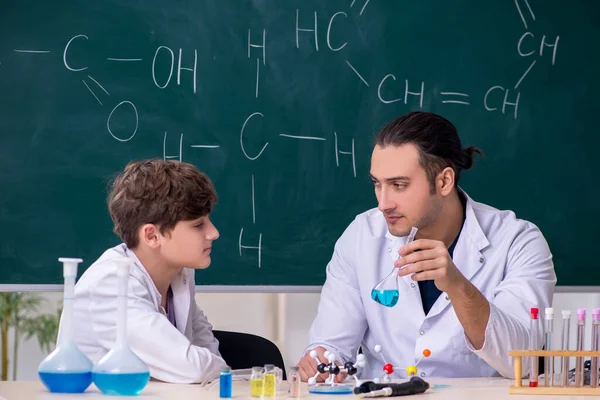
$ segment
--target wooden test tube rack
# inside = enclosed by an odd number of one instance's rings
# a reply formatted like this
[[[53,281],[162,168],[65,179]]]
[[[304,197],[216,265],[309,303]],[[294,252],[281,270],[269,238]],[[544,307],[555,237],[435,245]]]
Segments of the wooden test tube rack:
[[[554,385],[549,387],[542,385],[535,387],[529,387],[526,381],[527,386],[523,386],[522,357],[545,357],[549,356],[556,357],[583,357],[587,358],[600,357],[600,351],[566,351],[528,350],[513,350],[508,353],[514,360],[515,384],[509,388],[509,394],[542,395],[587,395],[600,396],[600,386],[594,388],[589,385],[585,385],[581,387],[575,386],[570,386],[566,387]]]

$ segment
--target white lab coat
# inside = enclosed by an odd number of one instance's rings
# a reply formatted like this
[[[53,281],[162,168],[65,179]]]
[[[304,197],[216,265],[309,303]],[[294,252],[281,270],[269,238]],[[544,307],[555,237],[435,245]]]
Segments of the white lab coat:
[[[122,244],[108,250],[91,266],[84,273],[76,284],[73,308],[74,339],[80,350],[96,363],[114,346],[116,338],[117,306],[117,283],[116,264],[110,261],[116,258],[131,257],[136,261],[132,266],[128,282],[128,324],[127,331],[128,343],[132,350],[149,366],[151,377],[163,381],[175,383],[197,383],[218,375],[222,367],[226,365],[218,351],[218,342],[213,336],[212,327],[196,304],[194,270],[184,268],[171,283],[177,328],[170,323],[161,304],[161,297],[150,276],[132,251]]]
[[[322,291],[317,315],[310,330],[310,344],[306,349],[322,346],[334,352],[344,361],[355,360],[357,349],[361,344],[368,365],[359,376],[370,379],[382,376],[383,358],[395,367],[394,377],[406,377],[406,368],[421,359],[424,348],[431,350],[431,356],[421,360],[417,366],[422,377],[486,377],[500,374],[506,377],[514,377],[513,360],[507,355],[510,349],[528,349],[530,325],[528,310],[532,307],[546,308],[550,306],[556,281],[552,258],[548,245],[538,228],[532,223],[517,219],[512,211],[501,211],[472,200],[467,197],[465,222],[453,254],[453,261],[462,274],[474,284],[490,303],[490,315],[485,333],[485,341],[481,350],[475,350],[469,342],[450,302],[443,292],[425,317],[418,285],[410,276],[399,278],[399,301],[393,308],[384,307],[371,299],[371,291],[378,282],[389,274],[405,238],[396,238],[389,233],[384,217],[378,209],[372,209],[357,216],[336,243],[333,256],[327,267],[327,276]],[[374,347],[378,344],[382,346],[382,355],[375,354]],[[524,373],[528,372],[528,365],[523,365]]]

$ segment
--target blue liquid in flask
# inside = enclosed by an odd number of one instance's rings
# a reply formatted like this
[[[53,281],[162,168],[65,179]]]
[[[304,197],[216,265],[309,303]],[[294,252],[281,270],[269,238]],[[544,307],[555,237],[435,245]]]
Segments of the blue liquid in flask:
[[[50,392],[57,393],[83,393],[92,382],[91,372],[93,365],[89,358],[80,351],[73,340],[73,327],[72,320],[74,288],[78,264],[83,260],[71,258],[58,258],[63,264],[64,290],[63,299],[63,309],[60,322],[61,330],[58,340],[58,347],[42,361],[37,369],[41,381]]]
[[[399,298],[398,271],[394,266],[391,271],[387,276],[374,286],[371,292],[371,296],[372,300],[385,307],[394,307],[397,303]],[[398,241],[402,240],[404,245],[413,241],[418,230],[416,227],[412,227],[409,235],[405,238],[397,238]],[[401,243],[397,242],[397,247],[400,248]],[[387,249],[391,253],[391,247]]]
[[[392,307],[396,305],[398,301],[399,297],[399,290],[379,290],[373,289],[371,295],[372,299],[378,303],[384,306],[388,307]]]
[[[105,394],[110,395],[119,395],[134,396],[139,394],[149,381],[150,376],[149,372],[123,373],[112,373],[94,372],[93,375],[94,384]]]
[[[93,382],[102,393],[109,395],[119,395],[134,396],[139,394],[149,382],[150,375],[148,366],[130,348],[127,343],[127,302],[128,282],[130,271],[130,265],[135,261],[129,258],[110,259],[117,266],[118,287],[116,324],[117,332],[115,346],[97,362],[92,371]]]
[[[39,375],[40,379],[49,391],[55,393],[83,393],[88,388],[92,381],[92,376],[91,372],[82,372],[78,373],[74,372],[41,372],[40,370]]]

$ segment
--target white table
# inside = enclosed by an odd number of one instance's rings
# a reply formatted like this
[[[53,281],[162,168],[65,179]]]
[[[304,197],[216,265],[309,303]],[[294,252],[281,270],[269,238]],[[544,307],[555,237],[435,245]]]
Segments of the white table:
[[[431,379],[429,383],[435,386],[423,394],[404,398],[402,399],[437,400],[519,400],[568,399],[574,400],[591,399],[599,400],[599,397],[591,396],[546,396],[508,395],[508,388],[514,381],[501,378],[476,378],[472,379]],[[8,382],[0,382],[0,397],[11,400],[15,399],[40,400],[71,400],[75,399],[102,398],[106,400],[119,399],[134,399],[134,397],[103,396],[92,383],[84,395],[65,395],[49,393],[39,381],[10,381]],[[182,385],[154,382],[150,382],[138,397],[139,399],[218,400],[218,383],[210,391],[198,385]],[[302,384],[302,397],[306,400],[337,400],[360,399],[357,395],[316,395],[308,394],[306,384]],[[249,392],[249,384],[245,382],[234,382],[233,389],[234,399],[250,399]],[[287,391],[287,383],[282,383],[276,399],[289,399]],[[436,385],[450,385],[450,387],[435,388]]]

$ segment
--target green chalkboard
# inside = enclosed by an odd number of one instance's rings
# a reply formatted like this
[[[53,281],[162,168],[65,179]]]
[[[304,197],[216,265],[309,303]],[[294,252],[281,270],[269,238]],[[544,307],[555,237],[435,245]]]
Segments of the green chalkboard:
[[[593,252],[599,233],[597,170],[600,50],[600,3],[593,1],[480,1],[314,0],[98,1],[76,0],[56,2],[7,0],[0,7],[0,284],[61,284],[59,256],[83,257],[85,269],[108,247],[118,244],[105,205],[107,182],[131,159],[169,157],[191,162],[211,176],[221,199],[212,216],[222,235],[214,247],[212,267],[196,275],[199,285],[322,285],[335,241],[357,213],[377,205],[368,176],[373,135],[390,119],[412,110],[430,110],[454,121],[465,144],[478,145],[488,156],[464,176],[463,186],[474,199],[507,210],[540,226],[554,254],[560,285],[599,285],[600,275]]]

